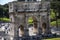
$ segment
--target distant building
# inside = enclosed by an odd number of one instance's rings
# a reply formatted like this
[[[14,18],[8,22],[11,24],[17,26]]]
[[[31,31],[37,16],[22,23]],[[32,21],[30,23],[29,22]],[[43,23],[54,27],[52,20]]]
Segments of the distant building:
[[[9,15],[11,20],[10,29],[10,34],[9,34],[11,39],[14,40],[18,40],[20,36],[21,37],[22,37],[26,35],[32,36],[35,36],[39,34],[48,34],[50,31],[49,25],[51,24],[49,24],[50,20],[50,16],[49,18],[50,10],[50,1],[48,0],[39,0],[41,1],[37,0],[19,0],[11,2],[9,4]],[[32,35],[29,35],[31,34],[29,33],[30,31]],[[28,30],[28,31],[27,32],[27,30]],[[47,32],[47,30],[48,30],[48,31]],[[32,31],[33,32],[31,32],[31,31]]]

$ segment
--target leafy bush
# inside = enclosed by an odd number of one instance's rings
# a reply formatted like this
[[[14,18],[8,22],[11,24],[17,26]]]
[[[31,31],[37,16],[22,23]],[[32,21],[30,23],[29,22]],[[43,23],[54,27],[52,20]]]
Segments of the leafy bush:
[[[46,40],[60,40],[60,38],[50,38],[48,39],[43,39]]]
[[[0,18],[0,21],[8,21],[9,23],[10,19],[8,18]]]
[[[53,26],[56,26],[56,21],[54,21],[50,23],[52,27]]]
[[[53,19],[55,18],[55,12],[54,14],[53,9],[51,9],[50,18]]]
[[[56,21],[54,21],[50,23],[52,27],[53,26],[56,26]],[[58,25],[60,25],[60,19],[57,20]]]

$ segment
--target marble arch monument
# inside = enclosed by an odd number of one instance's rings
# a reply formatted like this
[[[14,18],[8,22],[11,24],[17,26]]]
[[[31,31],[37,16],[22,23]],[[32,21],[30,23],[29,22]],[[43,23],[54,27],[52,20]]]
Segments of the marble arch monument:
[[[28,34],[29,36],[29,33],[28,33],[31,28],[32,28],[32,33],[33,31],[32,35],[35,34],[36,35],[40,33],[41,34],[46,32],[49,33],[50,31],[49,26],[50,28],[49,24],[50,26],[49,21],[50,23],[50,16],[49,18],[50,10],[50,1],[48,0],[34,1],[28,1],[24,0],[26,1],[14,1],[9,3],[9,14],[12,24],[11,22],[10,27],[13,29],[10,31],[10,35],[14,36],[15,37],[19,36],[21,34],[19,32],[21,32],[21,30],[19,31],[19,26],[22,25],[23,25],[22,29],[23,28],[25,29],[23,31],[25,35]],[[33,21],[32,19],[32,27],[29,27],[29,25],[28,21],[29,17],[32,17]],[[29,31],[24,31],[27,29]],[[46,31],[47,30],[49,31]],[[31,31],[30,30],[30,32],[31,32]],[[11,32],[12,32],[12,33],[11,34]],[[22,32],[22,34],[23,34],[23,33]]]

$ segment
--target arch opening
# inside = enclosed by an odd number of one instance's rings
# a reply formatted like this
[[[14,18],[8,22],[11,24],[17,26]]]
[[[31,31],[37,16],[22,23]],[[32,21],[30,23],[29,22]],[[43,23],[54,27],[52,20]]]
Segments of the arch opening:
[[[28,18],[28,22],[29,34],[30,36],[37,35],[38,31],[37,27],[38,28],[37,20],[36,17],[33,16]]]
[[[45,34],[46,32],[46,30],[47,26],[45,22],[43,23],[42,24],[42,34]]]
[[[25,26],[21,25],[19,27],[19,35],[20,37],[24,36],[24,27]]]

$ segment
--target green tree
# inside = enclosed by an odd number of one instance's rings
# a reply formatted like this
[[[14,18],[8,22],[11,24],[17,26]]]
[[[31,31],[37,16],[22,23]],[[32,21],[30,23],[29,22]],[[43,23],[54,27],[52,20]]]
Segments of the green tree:
[[[52,8],[51,11],[50,15],[51,21],[54,21],[55,19],[55,14]]]
[[[60,18],[60,0],[52,0],[51,3],[51,9],[53,9],[56,13],[57,11],[59,16],[57,17]]]
[[[6,4],[4,5],[0,5],[0,17],[5,17],[9,18],[8,11],[8,5]]]

